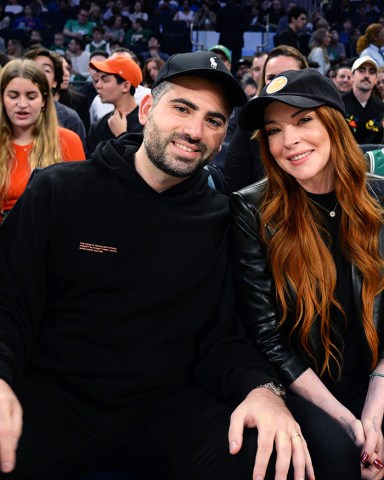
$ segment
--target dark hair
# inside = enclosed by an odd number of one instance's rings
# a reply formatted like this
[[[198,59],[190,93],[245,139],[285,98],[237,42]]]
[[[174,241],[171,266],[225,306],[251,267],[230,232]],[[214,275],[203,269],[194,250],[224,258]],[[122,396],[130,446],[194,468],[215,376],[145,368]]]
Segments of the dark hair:
[[[100,26],[96,26],[92,29],[92,33],[96,32],[97,31],[98,31],[103,34],[105,33],[105,29],[102,27]]]
[[[26,58],[31,60],[35,60],[39,56],[43,56],[49,58],[52,62],[54,69],[54,79],[57,85],[55,88],[52,88],[52,92],[55,93],[61,84],[63,80],[63,72],[61,59],[59,54],[48,49],[43,47],[35,48],[28,51],[24,56]]]
[[[106,59],[110,57],[109,56],[107,52],[103,50],[96,50],[92,52],[91,51],[90,57],[90,61],[93,57],[98,56],[102,56]]]
[[[301,15],[303,14],[307,15],[307,12],[305,8],[298,6],[294,6],[296,7],[292,7],[288,12],[288,20],[289,24],[291,22],[293,18],[296,19]]]

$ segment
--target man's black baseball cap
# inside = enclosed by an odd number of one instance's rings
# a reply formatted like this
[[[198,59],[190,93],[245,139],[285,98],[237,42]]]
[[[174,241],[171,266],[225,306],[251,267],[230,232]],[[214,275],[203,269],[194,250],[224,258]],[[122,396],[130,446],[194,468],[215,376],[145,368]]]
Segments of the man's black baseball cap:
[[[277,76],[264,88],[259,96],[249,101],[239,114],[239,125],[241,129],[250,131],[260,129],[264,123],[264,116],[265,108],[273,101],[278,101],[301,109],[315,108],[326,105],[336,109],[345,115],[345,111],[344,104],[336,87],[331,80],[313,68],[305,68],[307,69],[296,71],[287,71],[283,72]]]
[[[174,54],[169,58],[160,70],[157,78],[152,87],[152,89],[164,81],[171,80],[176,77],[189,75],[209,79],[214,81],[221,85],[225,92],[226,97],[232,106],[241,106],[245,104],[247,100],[246,96],[240,84],[233,76],[218,55],[213,52],[208,51],[196,51],[198,52]]]

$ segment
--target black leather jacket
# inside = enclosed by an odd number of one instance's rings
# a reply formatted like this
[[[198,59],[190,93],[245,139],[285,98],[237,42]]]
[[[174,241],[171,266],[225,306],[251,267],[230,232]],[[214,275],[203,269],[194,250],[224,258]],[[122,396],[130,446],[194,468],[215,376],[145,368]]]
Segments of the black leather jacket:
[[[278,329],[279,315],[276,305],[276,298],[272,275],[269,269],[265,247],[259,238],[260,222],[260,198],[267,180],[263,180],[232,194],[229,203],[233,219],[231,234],[232,253],[236,275],[236,280],[238,289],[240,314],[248,333],[268,359],[278,370],[283,381],[288,385],[300,376],[310,365],[310,361],[298,350],[292,348],[286,339],[283,328]],[[384,207],[384,178],[368,174],[368,188]],[[384,333],[384,295],[380,293],[375,300],[374,313],[374,323],[379,332]],[[356,267],[352,265],[352,278],[356,311],[361,313],[361,279]],[[310,340],[316,355],[320,358],[322,347],[319,332],[314,321],[310,333]],[[380,231],[380,249],[384,258],[384,225]],[[361,352],[362,356],[371,356],[367,343],[363,342],[366,346],[365,350]],[[366,339],[363,328],[360,322],[362,339]],[[384,352],[381,348],[379,356],[384,357]],[[271,236],[274,232],[268,231]]]

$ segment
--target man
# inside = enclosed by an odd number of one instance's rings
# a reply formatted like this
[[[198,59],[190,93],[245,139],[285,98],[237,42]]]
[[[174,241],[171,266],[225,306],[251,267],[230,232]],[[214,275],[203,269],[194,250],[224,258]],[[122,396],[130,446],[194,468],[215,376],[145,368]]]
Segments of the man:
[[[236,78],[240,81],[241,81],[244,75],[251,72],[251,63],[248,59],[242,58],[241,58],[235,63],[234,68],[234,70]]]
[[[90,66],[100,72],[100,76],[95,86],[98,94],[102,103],[112,104],[114,108],[113,112],[105,115],[99,120],[91,125],[87,135],[87,155],[92,154],[98,143],[118,137],[121,133],[128,132],[134,133],[142,131],[142,127],[139,121],[138,114],[138,107],[134,97],[135,91],[142,80],[142,72],[138,65],[131,59],[124,56],[114,56],[102,62],[98,62],[93,60]]]
[[[93,28],[92,35],[92,41],[85,46],[85,52],[89,55],[95,51],[104,51],[110,54],[110,47],[109,43],[105,39],[105,30],[102,26],[97,26]]]
[[[300,51],[301,49],[301,45],[300,41],[299,34],[304,28],[307,22],[307,13],[305,8],[297,6],[295,6],[288,11],[288,20],[289,22],[287,28],[279,34],[274,37],[274,42],[275,46],[284,45],[292,46],[293,47]]]
[[[72,67],[72,73],[71,82],[81,82],[89,81],[88,68],[89,61],[90,57],[90,53],[85,50],[85,46],[83,41],[76,38],[72,38],[68,44],[67,53],[68,57],[71,59]]]
[[[62,63],[58,54],[45,48],[39,48],[37,49],[29,50],[25,55],[25,57],[36,61],[44,71],[53,94],[58,90],[63,80],[63,70]],[[78,134],[82,141],[84,148],[86,138],[84,125],[80,117],[76,111],[62,104],[55,100],[55,106],[59,124],[63,127],[71,130]]]
[[[141,103],[140,118],[145,135],[128,135],[105,143],[88,162],[56,165],[37,174],[0,229],[0,375],[0,461],[3,472],[15,471],[6,478],[21,479],[27,470],[30,479],[73,479],[95,467],[109,465],[143,478],[165,480],[227,480],[253,478],[275,479],[286,478],[291,451],[298,478],[314,479],[306,445],[299,436],[298,427],[281,398],[281,389],[274,382],[274,373],[254,347],[239,336],[226,336],[235,333],[232,285],[227,245],[228,213],[226,198],[208,187],[204,166],[220,148],[232,107],[245,103],[244,93],[218,57],[207,51],[174,55],[162,69],[150,95]],[[279,455],[265,472],[274,441]],[[254,459],[258,433],[262,446]],[[240,403],[232,416],[230,403]]]
[[[146,22],[140,18],[136,18],[132,23],[132,28],[128,30],[125,36],[125,44],[130,45],[147,45],[151,32],[149,29],[145,28]]]
[[[66,22],[63,29],[63,33],[67,38],[67,40],[73,39],[73,38],[81,40],[84,36],[91,37],[92,35],[92,30],[97,25],[93,22],[88,21],[89,16],[89,12],[85,9],[80,9],[76,20],[71,19]]]
[[[219,57],[227,67],[230,71],[231,69],[231,54],[230,50],[226,47],[218,44],[219,45],[213,45],[213,46],[209,48],[209,51],[213,52],[219,56]]]
[[[350,68],[346,66],[341,66],[336,69],[335,74],[332,80],[341,94],[343,94],[351,91],[352,87],[353,79],[352,72]]]
[[[86,95],[88,102],[88,109],[90,109],[92,103],[97,94],[96,88],[95,86],[100,76],[100,72],[88,66],[88,73],[92,81],[90,82],[86,82],[78,89],[80,93]],[[95,51],[90,54],[90,64],[92,60],[97,61],[105,61],[109,56],[108,52],[102,51]]]
[[[252,71],[252,77],[256,85],[256,89],[257,89],[263,69],[265,63],[267,58],[267,53],[263,52],[256,52],[253,59],[251,73]]]
[[[376,62],[370,57],[364,56],[359,58],[353,63],[352,68],[353,82],[351,91],[342,96],[344,102],[346,113],[346,120],[358,144],[382,144],[384,137],[384,131],[382,122],[384,115],[384,103],[375,97],[372,93],[377,81],[377,67]]]
[[[101,97],[97,94],[93,99],[90,106],[90,120],[92,124],[96,122],[108,113],[113,112],[114,108],[113,104],[109,103],[102,102]],[[130,50],[124,47],[117,47],[111,56],[111,58],[122,56],[132,60],[139,65],[138,59],[134,53]],[[150,89],[139,84],[135,90],[134,97],[137,105],[140,105],[142,99],[149,93],[150,93]],[[90,66],[90,73],[92,77],[95,88],[98,81],[100,77],[100,72],[94,69]],[[100,60],[97,58],[92,58],[96,61]],[[93,63],[90,61],[90,65]]]
[[[170,57],[167,53],[160,50],[161,46],[159,39],[157,35],[151,34],[151,35],[148,40],[148,50],[139,53],[143,59],[143,63],[144,62],[149,58],[153,57],[157,57],[161,58],[164,62]]]

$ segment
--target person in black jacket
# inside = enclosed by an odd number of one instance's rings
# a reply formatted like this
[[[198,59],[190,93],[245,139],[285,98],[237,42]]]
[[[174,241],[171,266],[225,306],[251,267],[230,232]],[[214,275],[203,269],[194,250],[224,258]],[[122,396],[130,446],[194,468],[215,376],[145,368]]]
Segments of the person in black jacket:
[[[307,22],[307,14],[306,9],[302,7],[297,6],[292,8],[288,12],[288,20],[289,22],[287,28],[279,34],[275,35],[274,40],[274,44],[276,48],[276,46],[285,45],[293,47],[300,51],[301,49],[301,44],[299,34],[304,28]]]
[[[243,8],[236,0],[229,0],[226,4],[218,9],[216,17],[216,31],[220,33],[218,44],[224,45],[232,52],[232,72],[235,73],[235,66],[242,56],[242,49],[244,45],[245,17],[245,13]]]
[[[360,461],[361,469],[355,466],[355,477],[366,479],[381,479],[384,475],[384,440],[382,430],[384,410],[383,292],[384,288],[384,251],[382,242],[384,211],[384,178],[366,175],[366,161],[344,119],[344,104],[333,82],[314,69],[282,72],[254,99],[249,102],[239,115],[239,126],[247,130],[259,130],[260,150],[266,175],[265,179],[231,195],[230,204],[233,220],[232,237],[232,255],[240,304],[240,316],[250,337],[278,371],[289,390],[310,401],[335,419],[356,444],[356,450],[348,463]],[[323,459],[312,454],[317,479],[323,465]],[[321,440],[321,432],[315,430],[307,437],[308,445]],[[351,478],[346,472],[335,473],[328,478]]]
[[[245,103],[244,92],[217,56],[210,51],[173,55],[162,69],[151,92],[141,103],[139,116],[145,134],[127,134],[101,144],[89,161],[45,169],[35,176],[0,228],[0,466],[10,479],[73,479],[98,467],[111,467],[143,479],[176,480],[227,480],[256,478],[275,479],[275,467],[280,479],[292,478],[291,457],[296,477],[315,480],[304,434],[283,401],[284,392],[274,370],[242,335],[236,323],[233,282],[227,242],[229,212],[226,197],[208,186],[208,174],[204,168],[221,146],[232,107]],[[335,442],[342,442],[344,432],[332,429],[332,421],[326,417],[313,428],[329,428]],[[349,447],[338,459],[345,463],[353,451]]]

